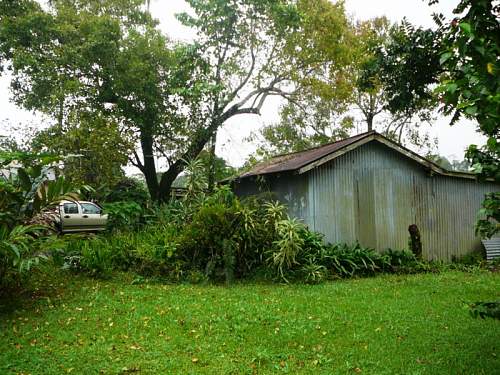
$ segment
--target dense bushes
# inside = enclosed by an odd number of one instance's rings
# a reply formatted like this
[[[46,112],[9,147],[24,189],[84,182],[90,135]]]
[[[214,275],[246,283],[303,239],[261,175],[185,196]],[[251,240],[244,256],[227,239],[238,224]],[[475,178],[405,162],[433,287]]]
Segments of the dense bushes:
[[[221,187],[209,196],[193,194],[182,202],[178,201],[156,209],[148,224],[141,224],[140,230],[130,230],[139,226],[138,221],[131,221],[129,217],[140,217],[140,209],[128,203],[108,205],[108,211],[117,210],[112,219],[115,230],[103,235],[84,238],[68,238],[66,252],[58,262],[66,268],[103,277],[108,276],[111,270],[131,270],[145,276],[156,276],[176,281],[181,280],[201,281],[206,279],[230,282],[234,279],[248,278],[258,274],[262,276],[282,281],[301,281],[315,283],[328,279],[368,276],[381,272],[402,273],[415,272],[426,269],[409,251],[388,250],[382,254],[359,245],[325,244],[322,235],[311,231],[298,220],[288,218],[284,205],[256,197],[240,200],[226,187]],[[121,218],[120,212],[127,212]]]
[[[116,230],[120,229],[125,230],[132,230],[138,227],[143,220],[144,210],[139,203],[131,201],[124,201],[122,202],[105,203],[102,205],[105,213],[108,214],[108,220],[107,225],[109,230]]]
[[[65,197],[72,197],[73,192],[63,179],[47,182],[35,176],[37,171],[33,171],[34,178],[27,176],[24,180],[0,181],[0,286],[14,284],[16,278],[52,252],[54,264],[74,272],[84,272],[94,277],[109,277],[114,270],[131,271],[140,275],[158,277],[174,281],[187,280],[193,282],[208,280],[229,282],[233,280],[259,276],[285,282],[293,281],[316,283],[330,279],[371,276],[380,273],[409,273],[434,270],[442,266],[420,261],[409,251],[389,249],[382,253],[354,244],[325,244],[322,235],[311,231],[300,221],[287,217],[285,206],[266,197],[238,199],[228,187],[221,187],[208,196],[205,191],[206,184],[195,178],[188,178],[189,192],[183,200],[153,208],[130,200],[104,203],[105,210],[109,215],[109,231],[99,235],[87,234],[83,235],[47,236],[47,227],[29,224],[36,213]],[[29,187],[32,195],[43,189],[44,200],[30,206],[26,191]],[[462,269],[469,267],[461,264],[448,266]],[[189,167],[195,171],[196,163]]]
[[[206,193],[207,186],[203,166],[196,160],[187,165],[187,192],[183,200],[174,201],[169,204],[150,208],[130,200],[130,196],[120,195],[125,201],[105,203],[105,210],[110,215],[108,232],[97,236],[66,236],[67,248],[55,257],[56,262],[65,268],[99,277],[108,277],[112,270],[132,271],[144,276],[160,277],[174,281],[187,280],[194,282],[208,280],[232,282],[232,280],[259,276],[281,281],[299,281],[315,283],[328,279],[371,276],[377,273],[409,273],[434,270],[434,266],[419,260],[408,250],[387,250],[382,253],[354,244],[325,244],[322,235],[311,231],[300,221],[287,217],[285,206],[264,196],[238,199],[227,186],[220,187],[211,194]],[[134,185],[137,191],[133,194],[135,198],[141,197],[141,187]]]
[[[19,153],[0,153],[0,168],[9,169],[9,165],[14,161],[21,163],[22,167],[17,167],[8,173],[0,175],[0,294],[18,284],[21,278],[34,266],[38,265],[40,261],[46,259],[45,252],[54,246],[54,242],[50,236],[51,228],[49,224],[53,218],[51,211],[53,205],[62,199],[77,199],[78,190],[61,176],[53,180],[48,180],[47,175],[50,169],[48,165],[58,159],[45,155],[37,155],[18,152]]]

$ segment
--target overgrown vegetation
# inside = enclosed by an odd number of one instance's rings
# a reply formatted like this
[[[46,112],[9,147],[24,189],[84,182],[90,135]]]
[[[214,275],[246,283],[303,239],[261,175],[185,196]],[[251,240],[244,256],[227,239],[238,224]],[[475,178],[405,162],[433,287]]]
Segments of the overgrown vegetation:
[[[411,273],[437,271],[447,267],[466,269],[470,266],[462,263],[477,264],[475,260],[449,265],[422,261],[409,251],[389,249],[381,253],[357,244],[326,244],[321,234],[310,231],[304,224],[286,215],[286,206],[260,197],[252,197],[240,200],[225,186],[217,188],[213,194],[205,194],[198,190],[207,186],[198,179],[189,177],[187,181],[197,181],[186,190],[193,192],[180,201],[175,201],[154,210],[145,210],[133,202],[108,204],[111,230],[106,234],[95,236],[65,236],[66,248],[56,252],[55,261],[58,266],[77,272],[83,272],[96,277],[107,278],[116,270],[131,271],[146,277],[156,277],[171,281],[210,281],[230,283],[236,279],[245,279],[258,277],[283,282],[295,282],[318,283],[323,281],[344,278],[372,276],[381,273]],[[188,168],[194,168],[196,161]]]
[[[267,196],[238,199],[228,186],[220,186],[212,193],[207,193],[207,181],[203,164],[198,159],[187,164],[185,198],[160,206],[150,206],[144,185],[132,179],[121,180],[112,189],[91,193],[103,197],[105,210],[109,216],[108,231],[101,235],[88,234],[66,235],[62,237],[49,236],[54,215],[49,209],[61,199],[77,199],[76,190],[61,177],[49,182],[46,175],[54,159],[20,154],[11,155],[2,162],[7,165],[15,158],[25,165],[2,180],[2,223],[0,248],[3,256],[1,267],[2,285],[13,285],[20,276],[43,259],[51,257],[56,267],[98,278],[108,278],[116,271],[131,271],[143,277],[155,277],[175,282],[183,281],[198,282],[207,281],[231,283],[236,279],[264,278],[281,282],[319,283],[323,281],[344,278],[372,276],[379,273],[413,273],[440,270],[444,265],[423,262],[409,251],[389,249],[381,253],[357,244],[326,244],[321,234],[310,231],[303,223],[287,216],[285,206]]]
[[[50,171],[50,165],[58,160],[48,155],[40,155],[28,154],[20,153],[0,153],[0,168],[4,170],[4,174],[0,178],[0,294],[17,283],[23,275],[47,256],[45,250],[53,247],[55,243],[54,238],[48,236],[52,230],[53,216],[50,210],[53,205],[63,199],[77,199],[78,190],[61,176],[53,180],[48,180],[47,175]]]

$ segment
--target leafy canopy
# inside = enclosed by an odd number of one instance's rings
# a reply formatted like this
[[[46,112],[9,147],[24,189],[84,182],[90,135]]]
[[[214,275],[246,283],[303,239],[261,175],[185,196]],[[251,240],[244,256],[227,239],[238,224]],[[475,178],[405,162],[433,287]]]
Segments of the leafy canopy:
[[[486,0],[462,0],[454,11],[458,16],[447,25],[443,17],[435,16],[444,34],[439,61],[444,72],[438,89],[443,103],[443,113],[452,115],[452,124],[462,117],[473,120],[477,123],[479,131],[488,138],[486,145],[482,148],[472,145],[468,148],[466,156],[481,179],[490,179],[500,183],[500,92],[500,24],[497,19],[500,9],[498,2]],[[500,231],[500,193],[492,192],[486,196],[481,213],[482,218],[477,222],[476,231],[484,237],[490,237]]]

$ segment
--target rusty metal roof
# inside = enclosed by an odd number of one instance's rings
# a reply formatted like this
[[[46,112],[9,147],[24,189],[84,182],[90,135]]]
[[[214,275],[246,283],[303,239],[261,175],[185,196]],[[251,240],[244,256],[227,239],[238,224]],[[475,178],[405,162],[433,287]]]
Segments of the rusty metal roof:
[[[258,164],[249,171],[239,176],[240,177],[249,177],[249,176],[284,172],[297,170],[325,156],[337,151],[362,139],[376,133],[374,131],[364,133],[345,139],[307,150],[278,156]]]
[[[242,174],[237,178],[243,178],[253,176],[278,173],[296,171],[303,173],[324,163],[354,148],[373,140],[376,140],[412,159],[434,173],[450,176],[472,179],[477,177],[472,173],[449,171],[439,166],[433,162],[421,156],[376,132],[377,131],[369,131],[349,138],[307,150],[278,156],[262,162],[253,167],[251,170]]]

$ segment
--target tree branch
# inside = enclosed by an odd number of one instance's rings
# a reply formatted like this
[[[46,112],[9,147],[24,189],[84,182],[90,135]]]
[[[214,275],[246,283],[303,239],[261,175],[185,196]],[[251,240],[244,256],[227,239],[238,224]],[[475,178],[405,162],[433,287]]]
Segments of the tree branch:
[[[145,169],[144,166],[140,160],[140,159],[136,151],[135,150],[133,151],[134,159],[130,158],[130,157],[128,158],[131,164],[138,168],[143,174]],[[135,158],[135,162],[134,160]]]
[[[254,71],[255,66],[256,58],[253,46],[250,47],[251,59],[251,65],[249,70],[246,76],[245,77],[235,89],[229,94],[227,99],[226,102],[228,104],[236,97],[238,93],[248,82],[252,75]]]

